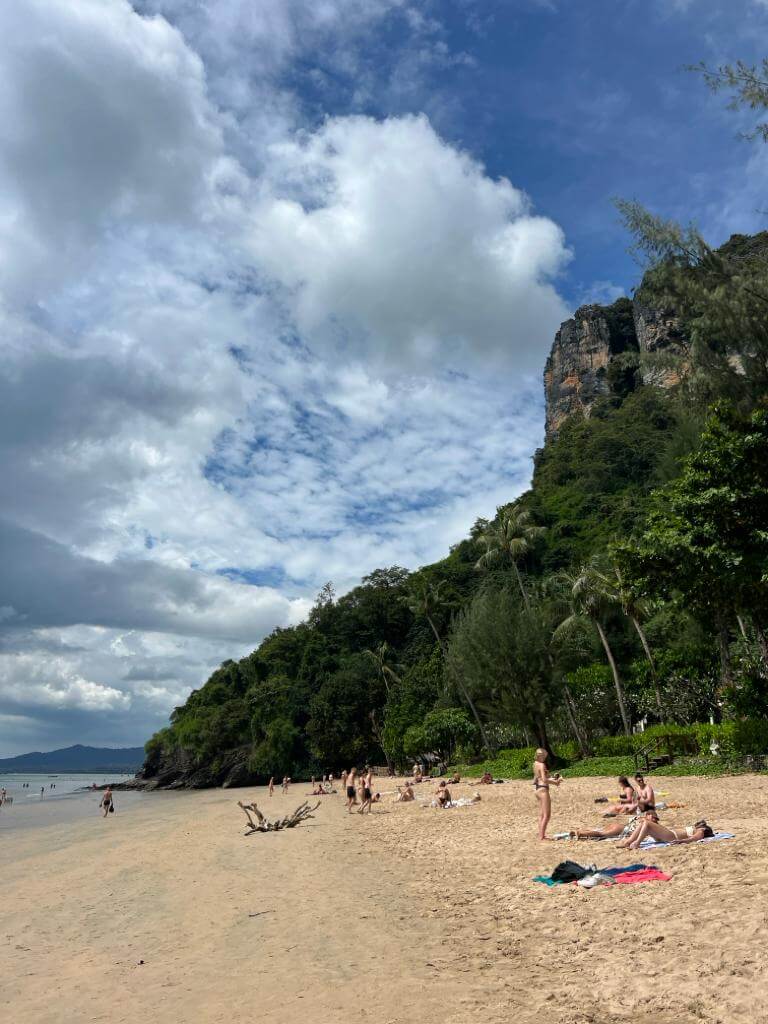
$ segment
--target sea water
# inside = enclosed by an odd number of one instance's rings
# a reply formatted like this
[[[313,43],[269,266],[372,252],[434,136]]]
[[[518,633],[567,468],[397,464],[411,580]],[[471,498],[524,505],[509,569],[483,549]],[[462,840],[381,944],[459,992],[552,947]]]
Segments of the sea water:
[[[51,774],[21,773],[0,774],[0,790],[4,788],[9,799],[0,809],[0,830],[17,827],[29,827],[58,823],[98,815],[102,793],[92,787],[127,781],[134,776],[129,774],[113,773],[106,774],[96,773],[85,774],[64,772]],[[134,792],[117,792],[115,796],[116,813],[133,806],[142,794]]]

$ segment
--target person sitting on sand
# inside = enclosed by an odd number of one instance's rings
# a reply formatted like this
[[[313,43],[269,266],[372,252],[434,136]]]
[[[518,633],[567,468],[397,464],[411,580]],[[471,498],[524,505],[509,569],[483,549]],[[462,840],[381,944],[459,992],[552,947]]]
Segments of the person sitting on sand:
[[[402,787],[398,787],[398,794],[394,801],[395,802],[409,802],[415,800],[415,795],[412,784],[410,782],[406,782]]]
[[[633,780],[630,781],[636,796],[636,802],[638,810],[644,811],[655,807],[655,793],[650,783],[646,781],[641,773],[636,773]]]
[[[714,836],[714,831],[705,820],[701,820],[690,826],[683,828],[671,828],[649,820],[645,818],[631,835],[617,843],[617,848],[637,849],[646,837],[650,837],[659,842],[679,844],[693,843]]]
[[[618,780],[621,793],[618,804],[614,804],[607,808],[603,816],[605,817],[614,816],[618,814],[630,813],[636,810],[637,800],[636,790],[630,782],[628,778],[624,776],[620,776]]]
[[[448,782],[453,785],[458,785],[461,781],[461,777],[458,773],[454,773],[454,774]]]
[[[480,779],[478,783],[484,785],[489,784],[493,784],[493,777],[491,773],[486,771]]]
[[[104,793],[99,807],[103,808],[103,817],[106,817],[113,809],[113,796],[111,788],[108,786]]]
[[[599,840],[619,837],[624,838],[630,836],[646,817],[657,824],[659,820],[655,810],[651,809],[633,816],[627,823],[622,821],[608,824],[598,829],[592,828],[578,829],[570,831],[570,837],[578,839],[594,839]]]
[[[443,808],[447,807],[452,801],[451,795],[445,780],[440,782],[440,783],[435,793],[438,805]]]
[[[538,836],[541,841],[547,840],[546,831],[551,815],[551,799],[549,789],[551,783],[558,787],[562,781],[559,774],[551,776],[547,766],[548,752],[542,748],[536,750],[533,768],[533,784],[539,808],[538,821]]]

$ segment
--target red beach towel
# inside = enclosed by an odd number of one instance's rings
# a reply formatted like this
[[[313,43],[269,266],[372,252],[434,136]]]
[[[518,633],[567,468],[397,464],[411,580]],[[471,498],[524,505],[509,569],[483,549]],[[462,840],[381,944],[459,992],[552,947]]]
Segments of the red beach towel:
[[[640,870],[636,870],[619,873],[613,876],[614,883],[632,884],[653,881],[670,881],[672,876],[654,867],[648,867]]]

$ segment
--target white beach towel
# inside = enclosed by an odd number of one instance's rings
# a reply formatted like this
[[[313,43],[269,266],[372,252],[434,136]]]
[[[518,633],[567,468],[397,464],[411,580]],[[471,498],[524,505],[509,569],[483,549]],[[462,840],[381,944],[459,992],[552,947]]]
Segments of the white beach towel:
[[[650,837],[648,837],[640,843],[640,849],[658,848],[673,845],[677,845],[669,842],[660,842]],[[734,834],[725,832],[717,832],[712,836],[696,841],[699,843],[708,843],[720,840],[736,838]]]

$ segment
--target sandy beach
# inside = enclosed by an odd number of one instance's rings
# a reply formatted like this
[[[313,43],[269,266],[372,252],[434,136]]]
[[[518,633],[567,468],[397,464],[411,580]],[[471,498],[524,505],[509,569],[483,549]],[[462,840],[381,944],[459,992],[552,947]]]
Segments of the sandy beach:
[[[147,797],[123,815],[5,833],[2,837],[3,941],[0,1011],[13,1024],[67,1024],[77,1022],[211,1024],[257,1020],[285,1024],[417,1024],[539,1021],[545,1024],[673,1024],[758,1022],[768,1020],[768,980],[763,945],[768,914],[768,778],[745,776],[720,780],[655,778],[656,787],[687,807],[661,815],[668,824],[687,824],[704,814],[715,827],[736,832],[735,840],[642,852],[617,851],[613,843],[537,842],[534,833],[534,798],[528,782],[485,787],[480,805],[446,810],[384,802],[366,818],[344,815],[341,796],[324,798],[315,820],[289,832],[245,837],[238,799],[255,797],[274,816],[297,806],[308,788],[297,783],[287,797],[247,789]],[[569,886],[550,889],[531,880],[566,857],[603,867],[642,861],[672,873],[672,881],[585,891]],[[616,780],[568,779],[554,795],[552,831],[600,821],[595,796],[613,794]],[[458,786],[454,796],[466,795],[476,787]]]

